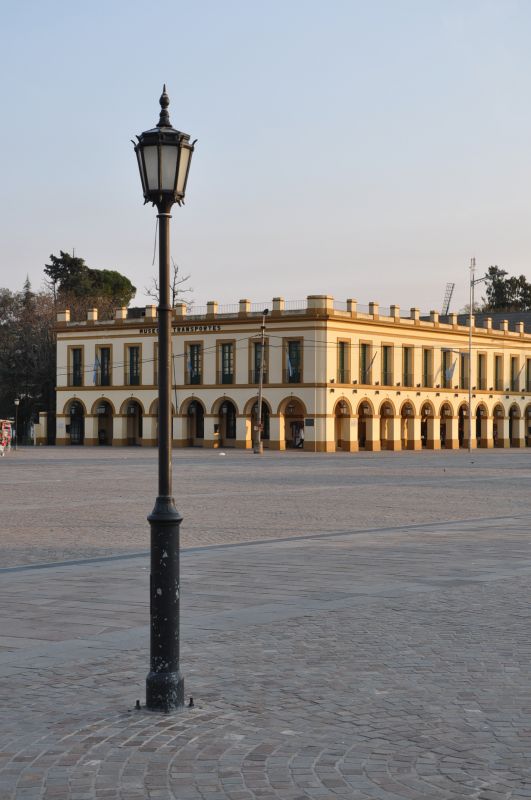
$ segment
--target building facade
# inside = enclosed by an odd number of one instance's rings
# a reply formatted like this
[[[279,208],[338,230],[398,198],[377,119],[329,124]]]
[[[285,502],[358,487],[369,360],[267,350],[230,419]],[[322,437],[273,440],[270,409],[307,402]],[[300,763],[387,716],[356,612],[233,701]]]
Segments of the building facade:
[[[338,302],[326,295],[315,295],[294,304],[274,297],[267,316],[264,353],[259,338],[263,307],[243,299],[233,306],[220,307],[215,301],[189,315],[184,304],[175,307],[173,321],[173,437],[174,447],[251,448],[256,429],[260,360],[263,356],[263,447],[279,450],[295,447],[317,452],[441,448],[478,447],[522,447],[531,445],[531,336],[524,331],[524,323],[501,321],[497,328],[488,317],[472,327],[472,346],[469,350],[469,327],[452,314],[442,322],[437,311],[424,318],[415,307],[403,315],[397,305],[381,310],[376,302],[363,309],[353,300]],[[84,322],[70,321],[70,311],[59,312],[57,326],[57,444],[102,446],[157,445],[157,329],[156,306],[141,309],[118,309],[113,320],[100,320],[95,308]],[[469,371],[471,376],[472,406],[469,414]]]

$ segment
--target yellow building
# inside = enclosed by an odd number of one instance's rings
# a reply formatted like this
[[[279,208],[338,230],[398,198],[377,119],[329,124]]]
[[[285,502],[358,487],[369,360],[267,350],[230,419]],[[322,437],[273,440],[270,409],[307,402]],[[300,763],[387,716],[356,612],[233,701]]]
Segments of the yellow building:
[[[424,318],[415,307],[404,315],[396,305],[384,310],[376,302],[361,310],[354,299],[339,303],[327,295],[315,295],[302,302],[289,303],[280,298],[273,299],[266,322],[263,398],[263,447],[280,450],[297,446],[309,451],[342,451],[458,448],[469,444],[473,447],[521,447],[531,444],[531,336],[524,332],[524,322],[517,322],[510,331],[506,320],[496,328],[488,317],[473,327],[471,358],[472,426],[469,422],[469,327],[453,313],[442,322],[437,311]],[[140,309],[118,309],[113,320],[99,320],[95,308],[84,322],[71,322],[69,310],[58,314],[57,328],[57,445],[156,445],[157,439],[157,323],[155,305]],[[224,307],[212,302],[188,315],[184,304],[175,307],[173,322],[173,438],[175,447],[194,446],[251,448],[256,415],[260,356],[260,330],[263,306],[241,299],[237,305]]]

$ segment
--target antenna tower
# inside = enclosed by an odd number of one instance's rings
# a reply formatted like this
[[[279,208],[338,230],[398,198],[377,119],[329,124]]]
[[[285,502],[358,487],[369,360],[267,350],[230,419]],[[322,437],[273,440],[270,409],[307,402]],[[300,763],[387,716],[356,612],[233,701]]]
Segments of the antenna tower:
[[[455,287],[455,283],[448,282],[446,285],[445,293],[442,308],[442,315],[444,316],[448,315],[451,301]]]

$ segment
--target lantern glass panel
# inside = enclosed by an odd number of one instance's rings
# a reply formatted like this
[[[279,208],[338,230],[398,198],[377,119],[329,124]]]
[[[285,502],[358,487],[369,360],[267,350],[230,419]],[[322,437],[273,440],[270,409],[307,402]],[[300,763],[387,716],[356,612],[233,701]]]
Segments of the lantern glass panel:
[[[144,173],[140,149],[139,148],[136,152],[139,169],[142,185],[143,192],[145,193],[146,189],[145,184]]]
[[[187,175],[191,152],[187,146],[182,146],[179,165],[179,172],[176,189],[178,194],[180,195],[184,194]]]
[[[166,191],[173,192],[176,180],[177,163],[178,155],[178,148],[173,145],[161,145],[161,190]]]
[[[145,172],[148,191],[158,191],[159,187],[158,168],[158,159],[157,146],[150,145],[143,148],[143,152],[145,165]]]

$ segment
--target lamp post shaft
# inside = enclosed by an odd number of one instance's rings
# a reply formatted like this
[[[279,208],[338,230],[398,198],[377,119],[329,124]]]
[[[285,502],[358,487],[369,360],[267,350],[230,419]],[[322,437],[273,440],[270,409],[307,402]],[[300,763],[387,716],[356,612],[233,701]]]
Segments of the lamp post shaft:
[[[150,647],[150,671],[146,680],[146,707],[151,710],[169,711],[184,706],[184,683],[179,668],[179,623],[180,579],[179,572],[180,526],[182,519],[176,508],[172,494],[172,464],[171,459],[172,429],[171,388],[171,314],[169,281],[170,267],[169,222],[171,217],[168,207],[162,205],[159,209],[159,247],[158,370],[159,394],[158,424],[159,492],[153,511],[148,518],[151,528],[150,619],[151,624]]]

